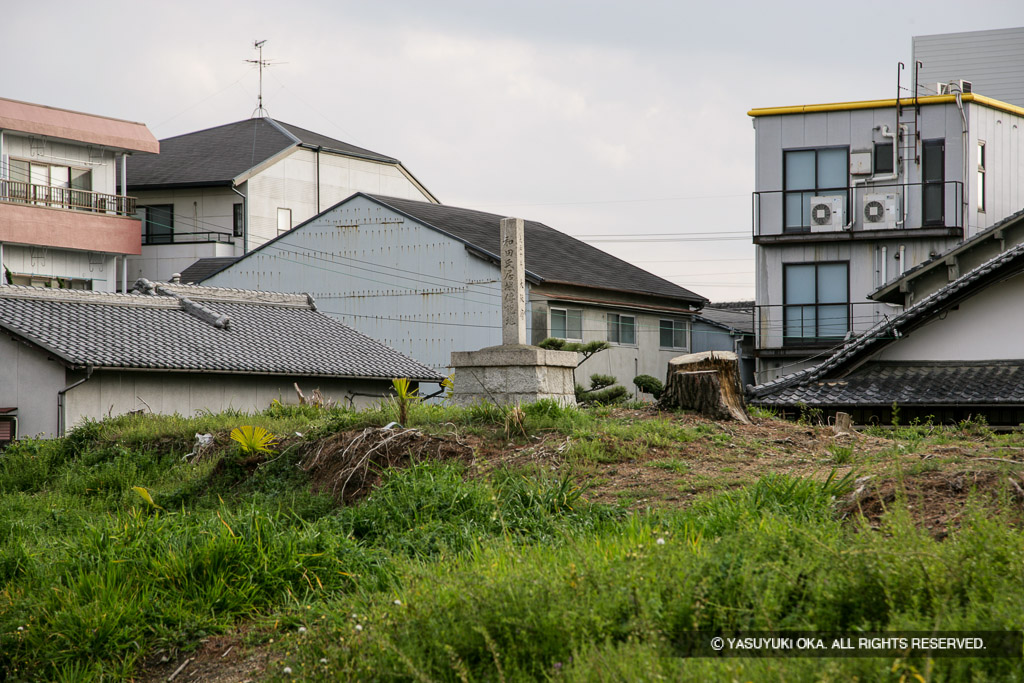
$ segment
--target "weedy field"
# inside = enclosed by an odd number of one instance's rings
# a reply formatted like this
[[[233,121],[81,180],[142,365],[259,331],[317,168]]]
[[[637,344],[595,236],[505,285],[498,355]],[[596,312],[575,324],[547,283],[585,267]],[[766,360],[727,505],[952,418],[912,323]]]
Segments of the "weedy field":
[[[332,680],[497,681],[552,680],[1011,681],[1024,679],[1022,659],[708,659],[679,657],[679,639],[693,631],[796,630],[837,631],[960,631],[1024,629],[1023,433],[995,434],[979,423],[877,427],[839,438],[823,426],[782,422],[762,413],[749,425],[711,422],[687,413],[662,413],[651,407],[567,409],[543,401],[514,410],[406,405],[405,426],[383,428],[399,416],[394,403],[364,412],[275,405],[260,415],[224,414],[187,418],[138,415],[82,425],[60,441],[20,441],[0,454],[0,680],[123,680],[150,681]],[[197,448],[196,434],[211,434],[210,443]]]

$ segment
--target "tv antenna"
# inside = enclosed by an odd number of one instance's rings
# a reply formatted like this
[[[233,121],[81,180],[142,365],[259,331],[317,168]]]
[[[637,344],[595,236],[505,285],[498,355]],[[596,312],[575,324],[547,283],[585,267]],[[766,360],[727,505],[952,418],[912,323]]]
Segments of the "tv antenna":
[[[243,61],[257,65],[259,74],[258,106],[252,113],[251,118],[261,118],[264,116],[269,116],[269,112],[263,107],[262,96],[262,79],[263,69],[281,63],[263,59],[262,54],[262,49],[267,40],[255,40],[252,47],[258,51],[258,59],[250,59]]]

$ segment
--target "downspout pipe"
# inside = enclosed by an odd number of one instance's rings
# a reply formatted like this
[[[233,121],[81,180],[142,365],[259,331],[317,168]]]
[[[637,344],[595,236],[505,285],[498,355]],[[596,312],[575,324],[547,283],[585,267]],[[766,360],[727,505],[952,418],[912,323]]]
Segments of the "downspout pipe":
[[[58,427],[58,437],[65,437],[66,429],[66,415],[65,394],[72,389],[83,384],[90,379],[94,369],[91,364],[86,367],[86,376],[83,378],[65,387],[57,392],[58,413],[57,417]]]
[[[230,189],[243,199],[243,255],[248,253],[249,229],[249,208],[246,195],[241,192],[232,184]]]
[[[962,126],[963,179],[963,187],[970,187],[968,180],[970,171],[968,149],[968,126],[965,112],[962,101],[962,92],[956,92],[955,98],[961,118]],[[970,236],[967,221],[968,207],[967,192],[961,192],[961,226],[964,231],[964,239]]]
[[[316,185],[316,215],[319,215],[321,211],[321,195],[320,172],[320,155],[322,147],[318,145],[315,150],[315,163]]]

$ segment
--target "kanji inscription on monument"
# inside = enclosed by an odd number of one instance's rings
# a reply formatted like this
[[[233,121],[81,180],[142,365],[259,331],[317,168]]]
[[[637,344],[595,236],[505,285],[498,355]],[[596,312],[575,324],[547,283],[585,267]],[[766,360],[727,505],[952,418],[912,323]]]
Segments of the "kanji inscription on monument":
[[[502,281],[502,345],[526,345],[526,309],[524,243],[524,221],[520,218],[505,218],[500,221],[500,250]]]

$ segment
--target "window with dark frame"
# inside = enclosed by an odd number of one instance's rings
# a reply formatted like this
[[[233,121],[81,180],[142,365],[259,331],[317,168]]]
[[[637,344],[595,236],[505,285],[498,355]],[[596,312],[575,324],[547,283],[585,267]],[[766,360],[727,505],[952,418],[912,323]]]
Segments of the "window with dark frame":
[[[890,174],[894,172],[893,155],[893,144],[891,143],[874,143],[873,173],[877,174]]]
[[[797,344],[844,338],[850,329],[849,304],[849,262],[815,263],[784,264],[784,299],[783,314],[784,344]]]
[[[783,220],[784,232],[808,232],[810,228],[811,197],[840,196],[848,203],[849,147],[829,147],[797,150],[783,150]]]
[[[235,203],[233,206],[233,237],[244,237],[244,203]]]
[[[635,316],[615,314],[609,313],[607,319],[607,326],[608,342],[624,345],[636,345],[636,323]]]
[[[944,187],[944,139],[923,140],[922,153],[922,226],[941,226],[945,224],[944,211],[945,206]]]
[[[569,340],[582,341],[582,309],[561,308],[551,307],[550,312],[551,321],[550,328],[550,336],[556,338]]]
[[[140,210],[144,210],[143,227],[143,236],[145,244],[166,244],[173,243],[173,214],[173,203],[164,205],[154,205],[138,207]]]
[[[675,319],[662,319],[659,324],[659,347],[667,349],[688,349],[688,321]]]

